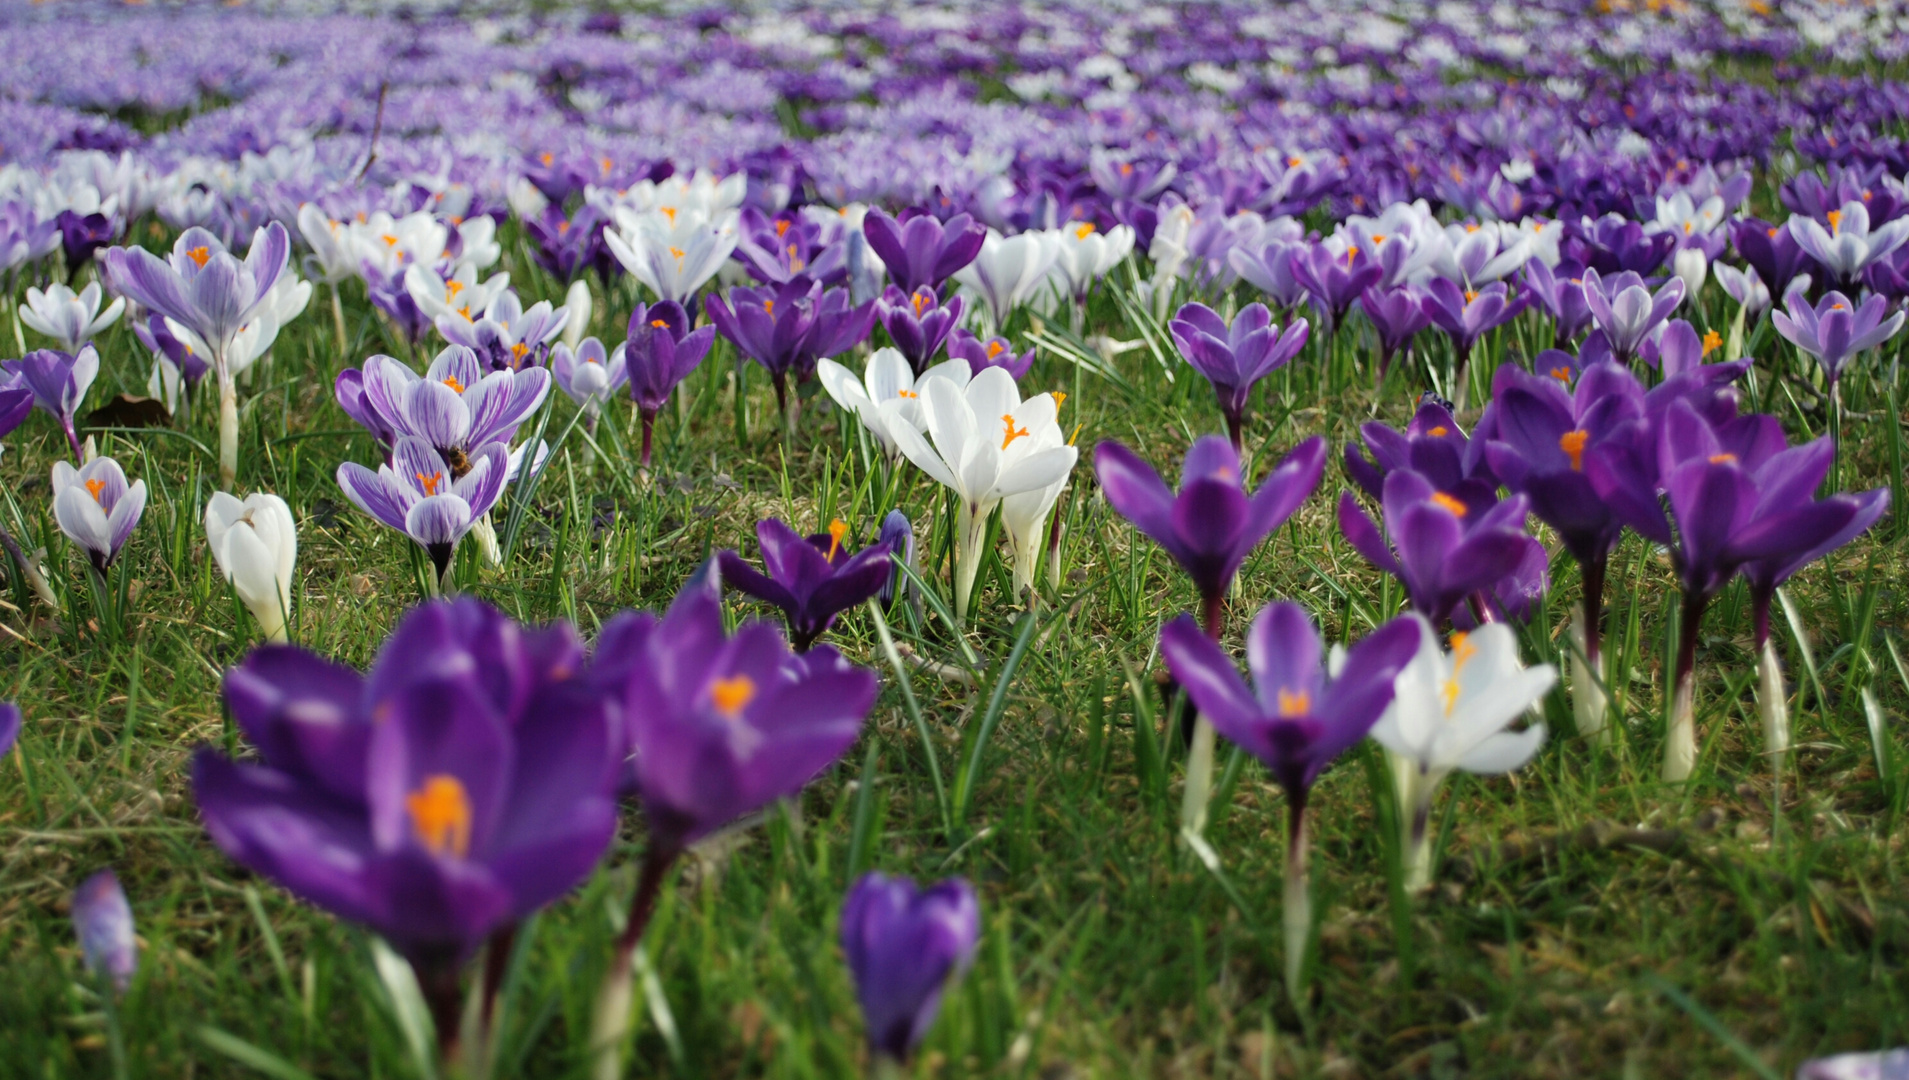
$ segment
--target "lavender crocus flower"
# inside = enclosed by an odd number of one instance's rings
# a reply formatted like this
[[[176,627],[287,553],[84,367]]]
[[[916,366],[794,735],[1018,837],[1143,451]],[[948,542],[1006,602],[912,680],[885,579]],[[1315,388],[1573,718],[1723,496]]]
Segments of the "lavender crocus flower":
[[[966,361],[971,377],[990,367],[1003,367],[1018,383],[1030,370],[1037,352],[1032,348],[1017,356],[1010,342],[998,336],[984,341],[957,327],[947,341],[947,350],[950,358]]]
[[[143,479],[129,484],[121,467],[113,458],[101,456],[76,469],[66,461],[53,462],[51,478],[54,517],[62,532],[85,552],[93,569],[103,577],[121,551],[141,518],[148,494]]]
[[[1522,530],[1529,507],[1524,496],[1514,495],[1500,502],[1485,485],[1467,485],[1453,493],[1438,490],[1427,478],[1405,467],[1388,473],[1382,490],[1383,534],[1349,491],[1342,493],[1337,514],[1343,536],[1369,563],[1401,580],[1413,608],[1437,626],[1460,615],[1460,607],[1469,605],[1464,614],[1481,622],[1491,618],[1495,608],[1518,607],[1519,595],[1502,595],[1501,582],[1521,591],[1527,584],[1528,563],[1535,559],[1542,568],[1543,546]]]
[[[1203,436],[1187,450],[1179,494],[1169,491],[1157,472],[1126,447],[1109,440],[1095,448],[1095,469],[1105,496],[1114,509],[1167,550],[1191,578],[1201,597],[1203,624],[1215,639],[1220,636],[1224,597],[1245,556],[1280,525],[1313,493],[1323,472],[1326,444],[1317,436],[1296,446],[1249,497],[1245,489],[1239,457],[1228,441],[1218,436]]]
[[[1456,395],[1462,405],[1469,388],[1467,373],[1472,350],[1483,335],[1515,318],[1530,302],[1532,293],[1522,291],[1516,299],[1508,299],[1507,285],[1498,281],[1477,290],[1462,290],[1457,283],[1445,278],[1434,278],[1426,286],[1422,307],[1426,317],[1449,338],[1456,356],[1455,381]]]
[[[1395,357],[1408,348],[1416,335],[1431,323],[1424,309],[1425,294],[1414,286],[1401,285],[1391,289],[1370,288],[1361,294],[1359,303],[1377,334],[1380,347],[1380,358],[1375,377],[1375,386],[1382,384]]]
[[[1751,266],[1772,295],[1783,295],[1790,291],[1791,282],[1798,276],[1811,273],[1816,263],[1797,241],[1791,230],[1756,218],[1745,218],[1736,222],[1732,228],[1732,240],[1738,252]]]
[[[638,302],[629,320],[626,343],[618,348],[623,356],[631,396],[636,403],[642,427],[640,462],[645,469],[651,464],[654,420],[669,399],[674,388],[700,364],[714,340],[715,328],[707,325],[692,332],[689,328],[690,316],[679,303],[664,301],[649,306]]]
[[[428,553],[436,570],[429,583],[434,590],[446,584],[457,542],[496,504],[507,478],[509,453],[502,442],[490,442],[459,452],[465,471],[457,474],[428,440],[401,433],[394,444],[390,461],[374,471],[352,461],[340,464],[335,481],[355,506],[380,522],[408,536]]]
[[[887,267],[891,279],[905,297],[925,288],[938,293],[943,283],[974,260],[986,238],[986,227],[963,212],[943,222],[926,213],[905,214],[899,221],[876,207],[868,211],[863,221],[863,232],[869,247]]]
[[[1228,266],[1243,279],[1266,295],[1281,311],[1289,311],[1305,300],[1308,294],[1307,287],[1293,267],[1295,258],[1305,258],[1308,248],[1306,241],[1275,238],[1263,244],[1235,247],[1227,255]]]
[[[1271,604],[1256,617],[1246,643],[1252,686],[1241,679],[1232,659],[1185,614],[1162,627],[1159,648],[1169,670],[1217,731],[1255,756],[1268,768],[1287,796],[1289,823],[1284,902],[1286,982],[1296,1000],[1312,916],[1307,884],[1307,838],[1305,814],[1310,788],[1333,761],[1365,737],[1392,702],[1395,676],[1413,657],[1420,643],[1419,624],[1407,616],[1392,620],[1342,654],[1327,664],[1319,634],[1305,610],[1291,601]]]
[[[958,979],[972,963],[980,930],[979,904],[972,888],[964,879],[953,878],[920,890],[912,880],[870,872],[854,883],[843,905],[840,923],[841,942],[863,1011],[871,1050],[898,1062],[906,1062],[932,1027],[951,976]]]
[[[102,292],[99,284],[93,281],[77,294],[65,284],[54,283],[44,291],[30,286],[26,292],[26,304],[17,309],[20,321],[28,327],[54,340],[63,352],[75,353],[119,319],[125,307],[125,298],[116,298],[101,311]]]
[[[1813,217],[1802,215],[1792,216],[1787,229],[1798,245],[1821,265],[1831,279],[1845,285],[1855,285],[1868,265],[1883,259],[1909,239],[1909,218],[1901,218],[1871,227],[1868,209],[1861,200],[1852,200],[1825,214],[1829,224],[1828,230]]]
[[[1335,335],[1352,303],[1384,277],[1385,268],[1378,259],[1366,256],[1361,247],[1340,245],[1329,239],[1309,245],[1303,252],[1292,253],[1291,270],[1326,321],[1328,335]]]
[[[1368,497],[1381,500],[1385,476],[1395,469],[1410,468],[1425,477],[1439,492],[1456,493],[1471,485],[1488,494],[1498,483],[1485,459],[1483,442],[1468,437],[1445,404],[1427,393],[1402,434],[1380,421],[1370,421],[1360,426],[1361,437],[1370,459],[1349,442],[1344,451],[1344,468],[1348,476]]]
[[[1183,357],[1212,384],[1236,455],[1243,447],[1243,425],[1253,389],[1257,382],[1291,361],[1304,347],[1311,329],[1305,319],[1296,320],[1283,331],[1273,322],[1266,306],[1252,303],[1239,311],[1230,327],[1214,310],[1195,302],[1181,307],[1168,327]]]
[[[85,455],[77,431],[77,412],[98,373],[100,358],[95,348],[88,343],[75,356],[53,350],[36,350],[19,359],[0,362],[0,371],[11,377],[16,387],[30,392],[34,404],[57,420],[66,436],[75,461],[82,461]]]
[[[105,868],[94,873],[81,884],[73,896],[71,918],[87,970],[93,977],[109,984],[116,993],[124,994],[129,988],[138,968],[138,951],[133,914],[124,890],[112,868]]]
[[[382,427],[400,436],[414,436],[435,447],[454,481],[463,477],[477,448],[493,442],[508,444],[524,420],[543,403],[551,384],[551,372],[541,368],[486,371],[478,354],[465,346],[450,345],[436,356],[422,378],[401,361],[378,353],[365,361],[362,379],[363,403]],[[380,427],[364,425],[377,436]],[[351,412],[344,395],[339,402]]]
[[[791,643],[797,653],[806,653],[817,637],[828,629],[838,614],[862,604],[888,586],[893,569],[888,546],[879,542],[852,554],[842,545],[849,526],[839,519],[831,522],[826,532],[803,537],[779,519],[759,520],[756,530],[767,575],[756,570],[731,549],[719,552],[718,561],[724,582],[743,593],[781,609],[787,621]]]
[[[585,337],[574,353],[560,341],[553,347],[551,355],[551,373],[558,387],[584,411],[586,428],[593,432],[604,403],[628,382],[625,347],[619,346],[615,353],[606,356],[602,342],[594,337]]]
[[[1554,268],[1537,259],[1531,259],[1525,266],[1522,281],[1523,289],[1554,321],[1553,348],[1565,349],[1591,321],[1591,314],[1583,287],[1584,268],[1575,262],[1562,261]]]
[[[1778,332],[1800,350],[1817,359],[1833,391],[1846,364],[1853,357],[1890,339],[1901,329],[1907,316],[1901,310],[1885,317],[1889,303],[1881,296],[1871,294],[1859,305],[1841,292],[1831,291],[1812,307],[1800,290],[1793,290],[1785,298],[1786,310],[1774,312],[1772,318]]]
[[[907,359],[917,379],[929,368],[934,357],[959,324],[966,305],[965,297],[957,295],[942,303],[933,290],[924,286],[908,294],[891,284],[874,303],[875,317],[887,332],[896,349]]]
[[[1605,279],[1594,269],[1587,269],[1582,287],[1594,323],[1604,335],[1611,351],[1620,362],[1627,362],[1635,356],[1645,336],[1666,320],[1684,297],[1683,279],[1674,277],[1653,295],[1636,273],[1627,271]]]
[[[374,931],[413,964],[443,1047],[449,1057],[459,1030],[459,969],[484,939],[570,892],[600,860],[616,830],[615,779],[624,747],[609,702],[574,676],[584,661],[582,646],[567,623],[541,630],[520,626],[484,603],[468,599],[426,603],[404,616],[365,675],[292,646],[262,646],[226,674],[224,696],[231,715],[263,761],[237,764],[209,747],[197,751],[192,788],[209,835],[228,856],[308,902]]]
[[[541,364],[547,354],[548,346],[559,338],[570,314],[566,307],[553,307],[549,301],[541,301],[526,309],[513,291],[505,288],[493,298],[478,318],[472,319],[458,314],[438,315],[435,326],[447,342],[473,350],[490,371],[519,371]]]

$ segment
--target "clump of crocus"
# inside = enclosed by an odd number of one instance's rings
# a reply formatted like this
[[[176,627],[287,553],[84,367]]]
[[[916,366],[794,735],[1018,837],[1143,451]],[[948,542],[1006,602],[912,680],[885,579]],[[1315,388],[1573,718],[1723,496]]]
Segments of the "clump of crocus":
[[[755,569],[730,549],[718,554],[723,583],[781,610],[787,622],[791,644],[798,653],[806,652],[818,637],[832,625],[837,615],[873,598],[888,585],[892,569],[889,547],[879,542],[852,553],[844,544],[849,529],[845,521],[832,520],[826,532],[803,537],[777,518],[759,520],[756,530],[767,575]]]
[[[1359,427],[1365,453],[1352,443],[1346,445],[1342,463],[1348,477],[1370,498],[1382,499],[1384,479],[1394,469],[1409,468],[1426,477],[1438,490],[1452,492],[1474,483],[1493,489],[1497,481],[1485,459],[1484,442],[1470,438],[1453,416],[1447,404],[1427,392],[1402,434],[1380,421],[1370,421]]]
[[[912,880],[870,872],[854,883],[843,905],[840,922],[841,943],[863,1012],[871,1052],[897,1065],[906,1063],[934,1024],[945,989],[972,964],[980,929],[979,903],[971,886],[962,878],[947,879],[922,890]]]
[[[242,501],[226,492],[217,492],[209,500],[205,514],[206,542],[219,568],[257,622],[267,641],[284,642],[287,638],[286,623],[292,608],[292,586],[296,563],[297,543],[295,522],[286,502],[273,493],[254,493]]]
[[[192,788],[212,841],[228,856],[300,898],[376,933],[411,964],[431,1013],[443,1057],[455,1060],[460,1042],[460,972],[480,945],[570,891],[594,869],[616,832],[615,780],[624,749],[611,704],[576,677],[584,660],[582,646],[567,623],[541,630],[520,626],[485,604],[469,599],[426,603],[404,616],[365,675],[293,646],[264,645],[227,673],[223,695],[233,717],[262,760],[241,765],[206,747],[194,757]]]
[[[604,403],[627,383],[626,346],[621,346],[613,353],[607,353],[601,341],[593,336],[581,340],[574,350],[565,342],[558,342],[551,348],[551,371],[557,386],[582,409],[585,431],[594,435]]]
[[[1263,762],[1287,796],[1289,822],[1283,908],[1286,944],[1285,971],[1287,989],[1296,1003],[1312,921],[1307,865],[1306,805],[1311,788],[1330,763],[1366,736],[1393,700],[1395,677],[1412,658],[1420,643],[1420,625],[1407,616],[1392,620],[1343,653],[1336,645],[1329,663],[1310,616],[1295,602],[1271,604],[1256,617],[1246,643],[1252,685],[1241,679],[1231,658],[1188,616],[1182,615],[1162,628],[1159,647],[1168,668],[1217,731]]]
[[[1410,285],[1400,285],[1392,289],[1370,288],[1360,295],[1359,304],[1376,332],[1380,351],[1379,362],[1374,373],[1374,386],[1381,386],[1395,357],[1409,349],[1412,340],[1432,322],[1425,311],[1426,295],[1419,289]]]
[[[1342,493],[1337,514],[1343,536],[1370,564],[1400,579],[1414,609],[1439,626],[1452,619],[1463,625],[1523,614],[1544,588],[1544,547],[1523,530],[1529,504],[1521,494],[1499,501],[1490,485],[1471,481],[1451,491],[1440,490],[1425,476],[1409,468],[1396,468],[1385,476],[1382,495],[1383,534],[1349,491]]]
[[[691,331],[688,311],[680,304],[669,300],[650,305],[637,304],[630,318],[626,343],[621,347],[630,393],[636,404],[642,429],[640,463],[647,470],[652,460],[654,420],[678,384],[702,362],[715,338],[714,326],[707,326]]]
[[[1554,267],[1535,257],[1526,263],[1521,279],[1522,289],[1553,321],[1553,348],[1565,350],[1592,319],[1583,286],[1584,267],[1574,262],[1561,261]]]
[[[786,430],[793,433],[799,398],[789,394],[790,379],[800,382],[812,376],[819,358],[839,354],[866,338],[878,311],[875,302],[852,306],[847,288],[825,290],[821,282],[799,274],[785,283],[758,288],[732,287],[727,299],[713,294],[706,303],[706,311],[717,330],[770,375]]]
[[[133,913],[124,890],[112,868],[105,868],[94,873],[81,884],[73,896],[71,918],[87,971],[115,994],[123,994],[129,989],[138,967],[138,950]]]
[[[53,350],[36,350],[19,359],[0,362],[0,371],[11,377],[16,388],[30,392],[33,403],[51,416],[60,424],[76,462],[84,461],[85,454],[77,432],[77,413],[99,370],[100,358],[95,348],[90,343],[71,355]]]
[[[1515,732],[1507,729],[1550,690],[1557,673],[1549,664],[1526,669],[1520,665],[1516,635],[1506,623],[1489,624],[1471,633],[1454,632],[1449,654],[1440,648],[1435,631],[1421,616],[1410,616],[1420,629],[1419,650],[1395,679],[1395,698],[1371,734],[1388,752],[1397,786],[1407,889],[1416,892],[1429,887],[1431,875],[1429,816],[1439,785],[1452,770],[1491,775],[1517,770],[1536,754],[1546,735],[1542,722]]]
[[[399,436],[389,461],[374,471],[354,462],[341,463],[335,478],[339,486],[357,508],[410,538],[426,551],[435,569],[426,582],[427,593],[434,594],[450,587],[452,562],[457,544],[498,501],[507,478],[509,454],[502,442],[485,443],[462,456],[465,470],[460,476],[424,438]]]
[[[1283,331],[1271,321],[1271,314],[1264,305],[1255,303],[1240,310],[1230,326],[1215,312],[1198,302],[1181,306],[1169,328],[1183,357],[1212,384],[1235,452],[1242,452],[1242,431],[1253,388],[1263,378],[1289,363],[1303,348],[1310,332],[1306,320],[1296,320]]]
[[[1639,347],[1648,335],[1666,320],[1683,299],[1685,286],[1682,279],[1674,277],[1653,294],[1636,272],[1627,271],[1605,279],[1593,268],[1584,273],[1583,293],[1597,331],[1603,335],[1611,354],[1622,364],[1636,356]]]
[[[905,296],[926,288],[937,293],[944,282],[976,259],[987,237],[986,228],[963,212],[943,222],[924,212],[905,213],[899,221],[878,208],[869,209],[863,220],[863,231],[869,248],[883,261],[893,282]]]
[[[648,841],[631,910],[599,994],[591,1043],[613,1073],[628,1024],[633,959],[670,867],[687,846],[778,799],[793,796],[851,746],[878,691],[874,674],[850,664],[825,643],[801,655],[791,654],[775,626],[753,621],[727,636],[714,581],[687,585],[660,620],[649,612],[624,613],[605,626],[592,661],[588,681],[621,703],[623,726],[622,753],[646,820]]]

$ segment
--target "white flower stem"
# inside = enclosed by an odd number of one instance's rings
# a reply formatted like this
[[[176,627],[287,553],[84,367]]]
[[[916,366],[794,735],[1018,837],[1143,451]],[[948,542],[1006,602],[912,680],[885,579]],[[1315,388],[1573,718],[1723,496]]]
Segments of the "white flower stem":
[[[338,353],[341,364],[349,363],[350,359],[347,354],[348,344],[346,326],[338,284],[332,283],[330,290],[330,300]]]
[[[1608,728],[1608,697],[1594,662],[1587,658],[1584,609],[1581,605],[1574,613],[1570,628],[1571,639],[1579,647],[1567,653],[1565,659],[1570,676],[1574,717],[1579,733],[1591,740],[1593,746],[1601,748],[1608,743],[1610,736]]]
[[[1759,713],[1764,728],[1765,742],[1779,799],[1787,756],[1791,743],[1786,684],[1773,640],[1766,638],[1759,655],[1759,688],[1758,695]]]
[[[1203,715],[1196,719],[1188,754],[1181,820],[1183,828],[1195,834],[1203,833],[1207,818],[1213,783],[1216,735],[1214,727]]]
[[[957,557],[954,569],[955,585],[955,616],[957,624],[965,625],[967,619],[986,535],[986,515],[971,507],[964,500],[957,517]]]
[[[1285,981],[1290,1000],[1296,1010],[1303,1012],[1301,979],[1311,930],[1312,916],[1307,867],[1307,835],[1304,818],[1304,796],[1290,804],[1291,819],[1283,890],[1282,911],[1285,940]]]
[[[219,470],[221,490],[231,492],[235,486],[238,456],[239,421],[237,403],[237,386],[222,362],[217,371],[220,397],[219,436]]]
[[[1405,861],[1405,887],[1408,893],[1421,893],[1430,887],[1432,866],[1429,826],[1430,807],[1429,790],[1417,796],[1415,805],[1401,806],[1404,857]]]
[[[1694,717],[1695,654],[1702,617],[1709,598],[1703,594],[1686,595],[1681,611],[1678,646],[1672,695],[1672,706],[1665,746],[1662,776],[1665,781],[1679,783],[1688,779],[1694,769],[1697,752]]]

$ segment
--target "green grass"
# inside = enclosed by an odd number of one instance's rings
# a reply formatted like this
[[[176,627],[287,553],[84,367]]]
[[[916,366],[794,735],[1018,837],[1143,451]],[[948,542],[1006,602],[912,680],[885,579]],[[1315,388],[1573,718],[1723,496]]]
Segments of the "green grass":
[[[1313,800],[1320,949],[1301,1008],[1284,996],[1278,912],[1285,808],[1267,773],[1223,744],[1209,864],[1176,839],[1183,747],[1154,694],[1156,628],[1195,599],[1168,559],[1106,508],[1083,461],[1065,498],[1067,579],[1007,680],[999,678],[1024,628],[1002,564],[983,568],[971,631],[958,643],[934,615],[892,614],[893,638],[921,658],[906,702],[868,614],[851,612],[830,638],[885,679],[863,739],[801,798],[682,863],[647,938],[658,991],[641,1009],[632,1076],[842,1077],[864,1064],[860,1023],[834,925],[851,870],[971,877],[981,892],[986,926],[976,967],[950,999],[915,1071],[918,1076],[1087,1077],[1787,1075],[1805,1055],[1909,1042],[1909,918],[1901,853],[1904,797],[1903,549],[1894,519],[1790,584],[1818,677],[1779,616],[1799,748],[1781,806],[1760,753],[1746,598],[1735,588],[1713,605],[1700,655],[1699,770],[1681,789],[1659,783],[1666,623],[1675,591],[1666,558],[1629,537],[1612,560],[1609,625],[1623,719],[1604,751],[1577,737],[1561,695],[1544,704],[1553,735],[1532,765],[1511,778],[1455,778],[1438,805],[1439,884],[1420,900],[1398,892],[1377,752],[1363,745],[1325,777]],[[190,440],[162,434],[97,436],[154,495],[127,553],[128,632],[116,641],[92,628],[80,560],[51,526],[46,475],[63,442],[39,416],[14,436],[2,463],[28,549],[44,544],[70,615],[37,607],[17,581],[0,610],[0,692],[27,712],[21,748],[0,769],[0,1077],[113,1076],[103,1004],[82,972],[66,912],[71,889],[97,866],[118,868],[144,942],[138,979],[118,1007],[127,1076],[410,1077],[411,1057],[382,1000],[365,937],[235,868],[199,829],[185,773],[194,746],[243,747],[219,708],[219,671],[241,658],[256,633],[210,563],[199,523],[215,470]],[[807,530],[840,515],[866,540],[887,507],[853,422],[811,397],[796,445],[785,446],[761,372],[746,383],[747,435],[738,443],[729,347],[720,346],[660,420],[654,480],[635,475],[626,401],[611,410],[591,469],[573,432],[535,494],[507,567],[461,566],[464,588],[524,620],[574,618],[588,637],[619,608],[662,605],[709,550],[734,544],[753,557],[752,521],[776,514]],[[340,357],[319,295],[244,395],[241,487],[286,497],[301,527],[294,639],[361,667],[419,590],[409,543],[353,511],[331,479],[340,460],[373,461],[372,445],[329,400],[332,375],[389,345],[361,294],[346,288],[354,344]],[[525,931],[507,1014],[504,1059],[525,1077],[582,1076],[590,1007],[644,844],[634,812],[601,872]],[[1089,372],[1047,347],[1024,387],[1068,390],[1062,421],[1083,446],[1119,438],[1171,472],[1193,436],[1221,428],[1206,384],[1141,347]],[[1330,508],[1344,482],[1335,467],[1318,495],[1248,561],[1230,611],[1230,644],[1264,602],[1299,598],[1336,640],[1359,636],[1397,610],[1402,598],[1340,540]],[[1412,367],[1396,372],[1377,405],[1362,370],[1369,349],[1349,327],[1328,364],[1323,341],[1260,391],[1247,439],[1257,477],[1303,436],[1324,433],[1337,449],[1370,417],[1403,424],[1418,385]],[[1850,381],[1849,486],[1890,484],[1892,414],[1873,355]],[[910,468],[897,489],[922,538],[923,576],[946,594],[948,537],[940,491]],[[1804,371],[1765,328],[1754,404],[1776,411],[1794,436],[1824,429],[1782,382]],[[123,325],[106,334],[94,406],[120,391],[143,393],[147,361]],[[1527,661],[1556,660],[1577,573],[1560,555],[1548,604],[1525,635]],[[1655,846],[1530,845],[1604,822],[1672,838]],[[1549,333],[1523,323],[1498,333],[1473,362],[1478,383]],[[506,264],[527,300],[560,294],[507,229]],[[1142,332],[1104,286],[1088,319],[1092,332],[1127,341]],[[614,343],[629,297],[601,298],[593,331]],[[1882,750],[1872,745],[1861,690],[1873,691],[1887,724]],[[1712,285],[1697,326],[1727,330],[1726,301]],[[555,392],[549,434],[564,432],[575,410]],[[205,408],[185,435],[212,444]]]

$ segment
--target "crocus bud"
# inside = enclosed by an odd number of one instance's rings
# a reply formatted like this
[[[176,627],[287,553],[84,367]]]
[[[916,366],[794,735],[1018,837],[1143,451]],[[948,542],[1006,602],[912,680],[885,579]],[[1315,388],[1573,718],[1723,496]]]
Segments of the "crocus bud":
[[[1694,298],[1699,294],[1706,279],[1708,268],[1708,261],[1703,250],[1694,246],[1678,250],[1673,259],[1674,274],[1684,282],[1686,297]]]
[[[110,979],[116,991],[122,993],[129,987],[138,963],[133,917],[127,898],[113,871],[107,867],[87,879],[74,894],[71,917],[88,971],[96,978]]]
[[[571,284],[566,294],[564,306],[569,313],[562,335],[562,341],[574,352],[587,331],[593,312],[593,300],[587,281],[581,278]]]
[[[11,749],[17,740],[21,730],[23,720],[21,712],[17,705],[9,702],[0,702],[0,757],[4,757]]]
[[[1796,1073],[1797,1080],[1882,1080],[1909,1075],[1909,1046],[1885,1051],[1849,1053],[1804,1061]]]
[[[916,564],[915,538],[911,522],[900,509],[894,509],[884,518],[878,537],[878,543],[887,545],[891,553],[900,557],[901,563],[911,568]],[[889,582],[878,595],[885,609],[892,607],[896,598],[907,596],[908,582],[898,565],[891,572]]]
[[[291,587],[296,564],[297,546],[295,524],[287,503],[272,493],[255,493],[242,501],[227,493],[215,493],[206,507],[205,523],[208,545],[219,567],[270,641],[286,641],[286,620],[291,609]]]
[[[972,961],[979,932],[979,907],[971,886],[961,878],[949,879],[920,891],[910,879],[868,873],[852,887],[841,915],[841,940],[864,1013],[870,1044],[876,1053],[904,1062],[925,1036],[938,1014],[940,1001],[951,972],[958,978]]]

